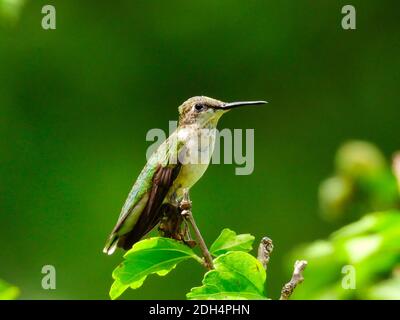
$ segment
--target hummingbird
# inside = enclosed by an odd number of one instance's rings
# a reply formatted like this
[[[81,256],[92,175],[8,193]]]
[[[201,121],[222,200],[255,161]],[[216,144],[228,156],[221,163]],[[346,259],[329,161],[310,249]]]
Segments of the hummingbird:
[[[179,106],[179,119],[177,128],[157,149],[150,157],[133,186],[123,206],[117,222],[110,235],[102,252],[112,255],[117,247],[127,250],[159,224],[162,218],[162,213],[164,205],[175,205],[183,196],[184,190],[189,190],[203,175],[209,165],[214,148],[216,135],[216,129],[218,122],[222,115],[234,108],[245,106],[266,104],[266,101],[245,101],[228,103],[204,96],[197,96],[189,99]]]

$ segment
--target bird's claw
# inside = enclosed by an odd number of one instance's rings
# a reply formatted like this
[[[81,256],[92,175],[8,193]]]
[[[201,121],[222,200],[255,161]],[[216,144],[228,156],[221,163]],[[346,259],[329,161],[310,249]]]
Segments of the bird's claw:
[[[180,210],[182,211],[181,213],[183,216],[184,211],[190,211],[192,208],[192,203],[189,196],[189,192],[188,189],[185,189],[183,192],[183,197],[179,205]]]
[[[191,248],[194,248],[197,244],[197,242],[196,241],[191,239],[187,240],[184,239],[183,242]]]

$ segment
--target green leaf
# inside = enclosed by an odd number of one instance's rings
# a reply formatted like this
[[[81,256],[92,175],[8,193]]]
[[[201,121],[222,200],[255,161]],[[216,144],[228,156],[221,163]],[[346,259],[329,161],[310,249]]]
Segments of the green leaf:
[[[367,298],[369,299],[384,300],[400,300],[400,276],[396,276],[394,277],[389,279],[381,282],[371,287],[367,292]]]
[[[247,234],[242,234],[238,235],[232,230],[226,228],[222,230],[221,234],[219,236],[211,246],[210,249],[210,253],[215,256],[217,256],[228,252],[229,251],[243,251],[247,252],[252,250],[252,245],[254,241],[254,236]]]
[[[377,252],[381,251],[382,243],[382,236],[378,234],[371,235],[362,237],[358,237],[348,240],[345,244],[344,249],[347,254],[349,263],[354,264],[364,260]]]
[[[19,289],[16,287],[11,285],[0,279],[0,300],[11,300],[16,299],[19,294]]]
[[[156,273],[161,276],[168,274],[180,262],[192,258],[202,263],[201,258],[196,255],[189,247],[177,241],[168,238],[156,237],[137,242],[124,256],[125,261],[116,268],[113,273],[114,282],[110,290],[110,295],[111,299],[116,299],[129,287],[136,289],[142,285],[148,275]]]
[[[215,269],[206,273],[202,282],[204,286],[192,288],[187,295],[187,299],[215,299],[219,300],[228,299],[242,300],[243,299],[266,299],[265,290],[266,273],[261,263],[254,257],[247,253],[238,251],[229,252],[218,257],[214,260],[214,265]]]
[[[344,239],[361,235],[365,234],[369,232],[375,228],[378,224],[378,216],[371,214],[369,214],[357,221],[345,226],[334,232],[331,236],[332,240]]]
[[[384,212],[378,212],[367,215],[363,217],[358,221],[352,223],[340,229],[332,234],[331,237],[334,240],[344,239],[357,236],[383,231],[390,229],[396,228],[397,229],[400,225],[400,212],[396,210],[391,210]]]

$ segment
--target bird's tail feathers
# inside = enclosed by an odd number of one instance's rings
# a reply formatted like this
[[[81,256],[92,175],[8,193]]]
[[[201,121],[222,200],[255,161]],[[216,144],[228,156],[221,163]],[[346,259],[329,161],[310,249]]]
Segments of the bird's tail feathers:
[[[109,255],[112,255],[114,252],[116,250],[119,238],[117,234],[113,233],[114,234],[111,234],[103,250],[103,252]]]

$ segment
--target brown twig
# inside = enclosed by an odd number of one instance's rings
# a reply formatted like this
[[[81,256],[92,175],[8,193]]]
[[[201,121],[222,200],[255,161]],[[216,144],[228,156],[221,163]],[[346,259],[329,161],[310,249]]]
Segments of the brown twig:
[[[307,265],[307,261],[303,260],[301,260],[295,262],[293,274],[291,280],[286,284],[282,288],[280,300],[288,300],[289,298],[292,294],[294,290],[299,283],[303,282],[304,278],[303,276],[303,272]]]
[[[273,250],[273,243],[271,239],[267,237],[263,237],[259,245],[258,250],[258,255],[257,257],[258,259],[262,264],[265,270],[266,270],[270,259],[270,256]]]
[[[192,210],[192,203],[189,197],[189,193],[187,189],[185,189],[182,201],[180,202],[180,206],[181,214],[186,221],[190,224],[195,233],[196,239],[198,243],[203,255],[206,268],[210,270],[214,268],[213,263],[212,257],[199,230],[193,217]]]

